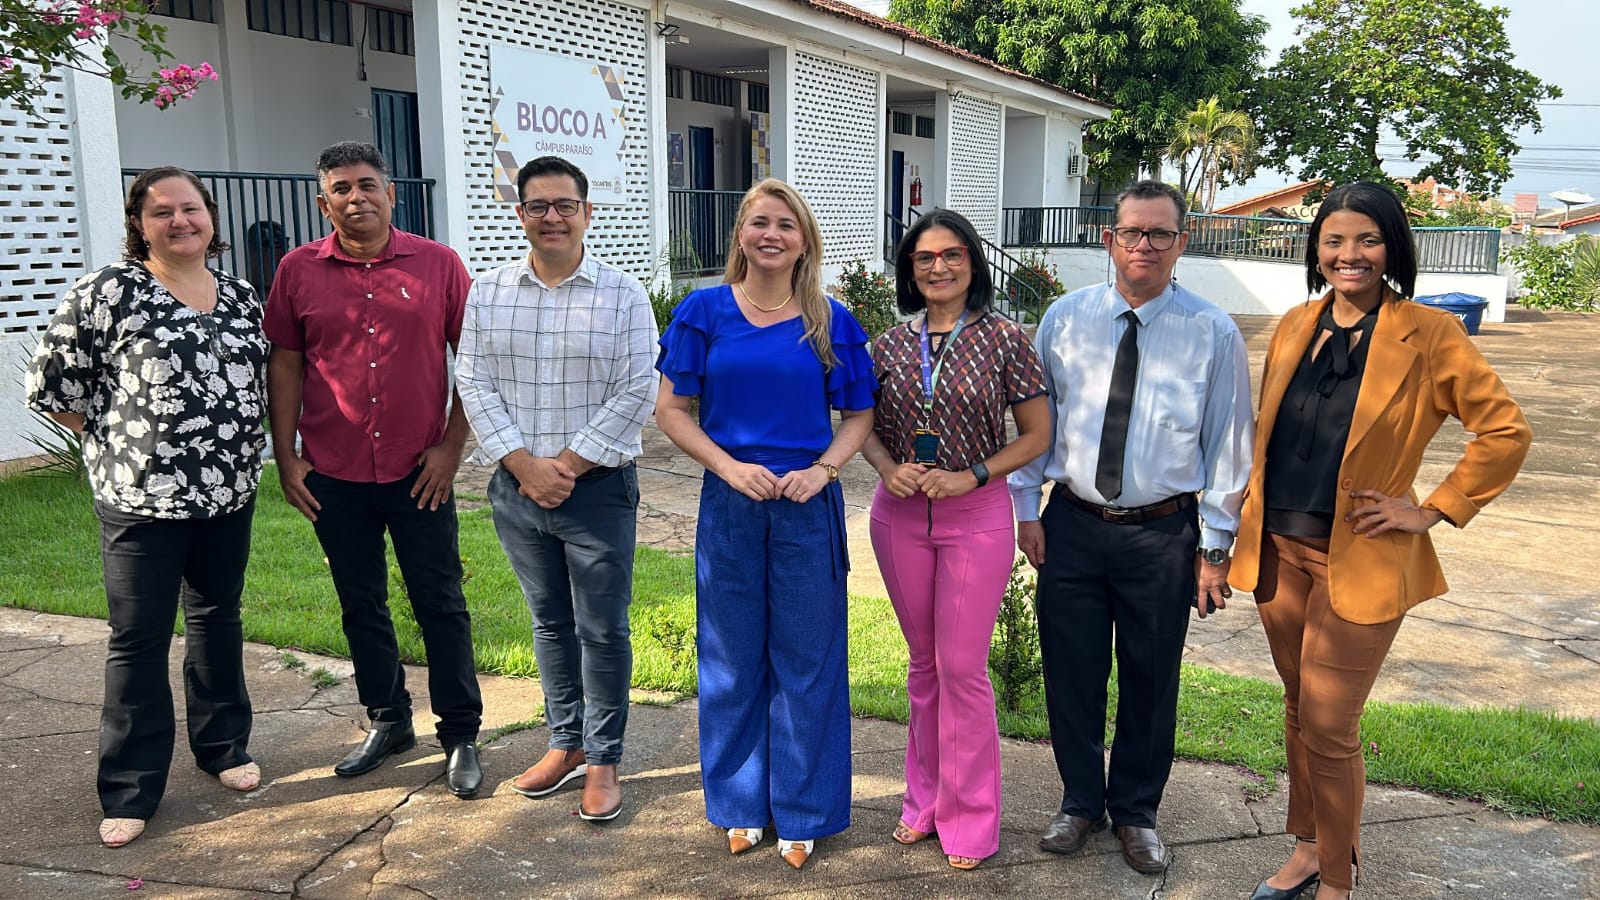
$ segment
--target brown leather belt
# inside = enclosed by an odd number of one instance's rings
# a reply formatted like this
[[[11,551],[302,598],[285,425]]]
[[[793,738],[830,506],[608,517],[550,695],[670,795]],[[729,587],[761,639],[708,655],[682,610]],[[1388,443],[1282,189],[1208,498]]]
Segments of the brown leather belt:
[[[1130,508],[1108,507],[1093,503],[1077,496],[1063,484],[1058,484],[1051,498],[1059,496],[1088,513],[1108,523],[1121,525],[1138,524],[1172,515],[1195,505],[1198,501],[1193,493],[1183,493],[1153,504]]]

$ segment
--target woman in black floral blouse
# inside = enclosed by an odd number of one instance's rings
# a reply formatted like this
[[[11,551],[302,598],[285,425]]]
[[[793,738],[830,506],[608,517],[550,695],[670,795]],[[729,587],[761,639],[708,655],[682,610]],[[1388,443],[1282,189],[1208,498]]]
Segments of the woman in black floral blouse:
[[[100,528],[110,631],[100,732],[98,790],[105,817],[98,830],[105,846],[122,846],[140,835],[164,794],[175,736],[173,702],[168,681],[168,652],[180,600],[185,622],[184,682],[189,742],[198,766],[235,791],[256,789],[261,773],[247,751],[252,713],[243,672],[240,603],[263,446],[264,370],[267,346],[261,327],[262,304],[255,290],[240,278],[207,269],[206,261],[227,249],[214,232],[218,209],[204,185],[189,171],[165,166],[143,172],[130,187],[126,208],[126,259],[84,276],[67,292],[26,374],[29,405],[84,435],[84,453]]]

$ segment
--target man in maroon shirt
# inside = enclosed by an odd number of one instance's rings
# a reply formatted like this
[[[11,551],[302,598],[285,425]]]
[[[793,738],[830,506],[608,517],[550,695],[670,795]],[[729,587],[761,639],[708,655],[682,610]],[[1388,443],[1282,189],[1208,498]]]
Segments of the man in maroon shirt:
[[[465,603],[452,487],[468,428],[459,400],[452,402],[445,349],[458,343],[470,277],[451,248],[391,227],[394,193],[385,159],[372,144],[343,142],[323,150],[317,165],[319,206],[335,232],[286,254],[273,280],[264,325],[273,346],[268,365],[269,414],[279,477],[287,500],[312,522],[329,564],[354,665],[358,696],[373,722],[365,741],[334,767],[339,776],[361,775],[415,745],[410,702],[388,606],[384,532],[389,533],[429,660],[429,687],[439,740],[447,752],[447,784],[455,795],[474,795],[483,777],[475,745],[483,712]]]

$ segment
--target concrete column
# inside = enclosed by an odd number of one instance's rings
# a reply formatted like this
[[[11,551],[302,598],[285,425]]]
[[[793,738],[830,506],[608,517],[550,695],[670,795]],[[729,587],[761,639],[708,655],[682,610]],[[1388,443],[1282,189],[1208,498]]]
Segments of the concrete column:
[[[92,270],[121,260],[125,231],[122,219],[124,190],[122,180],[115,91],[108,79],[63,67],[65,95],[74,143],[77,212],[81,228],[85,267]]]
[[[794,102],[795,90],[794,51],[788,46],[770,48],[768,52],[769,89],[771,133],[769,137],[773,177],[792,182],[790,141],[794,132]]]
[[[935,93],[934,113],[936,137],[932,178],[923,179],[923,203],[920,210],[946,207],[952,167],[951,143],[953,139],[952,100],[948,90]]]
[[[889,125],[887,109],[887,76],[880,71],[877,80],[877,97],[874,118],[876,125],[876,146],[875,157],[880,172],[885,171],[889,163],[888,142]],[[883,212],[887,207],[889,184],[888,179],[880,177],[875,179],[877,187],[873,209],[879,212],[874,218],[875,246],[888,248],[889,236],[886,230],[886,221]],[[879,253],[872,261],[873,267],[880,270],[884,268],[883,254]]]
[[[650,12],[647,25],[647,75],[648,95],[646,106],[649,134],[661,137],[650,142],[650,173],[649,177],[651,214],[652,278],[656,284],[649,287],[666,286],[671,283],[670,236],[670,189],[668,181],[667,145],[666,46],[665,39],[657,33],[656,24],[665,20],[663,4],[656,4]]]
[[[227,0],[213,4],[222,58],[217,66],[225,113],[225,126],[228,142],[227,151],[230,169],[246,173],[261,171],[252,75],[254,71],[246,4],[243,0]]]
[[[413,8],[416,42],[415,63],[423,176],[435,180],[432,197],[438,240],[451,246],[463,258],[469,270],[476,271],[497,260],[473,261],[469,256],[467,237],[469,230],[469,188],[463,136],[469,128],[486,130],[489,123],[465,122],[462,100],[458,6],[451,0],[418,0]]]

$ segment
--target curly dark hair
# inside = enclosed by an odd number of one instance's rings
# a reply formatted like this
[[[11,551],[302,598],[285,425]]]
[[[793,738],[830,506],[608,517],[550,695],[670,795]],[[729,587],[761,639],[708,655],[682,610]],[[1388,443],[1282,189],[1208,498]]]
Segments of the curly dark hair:
[[[143,206],[152,185],[167,178],[183,178],[199,192],[213,227],[213,234],[206,250],[207,258],[217,258],[231,247],[221,239],[219,228],[219,209],[206,185],[193,172],[176,166],[161,166],[148,169],[140,173],[131,184],[125,204],[125,228],[124,255],[127,260],[147,261],[150,254],[150,247],[139,227]]]

